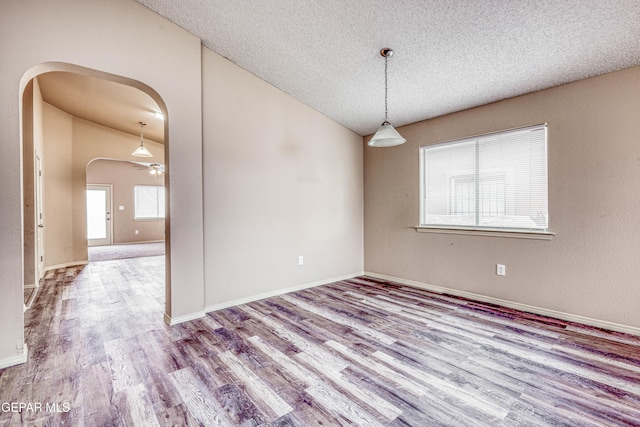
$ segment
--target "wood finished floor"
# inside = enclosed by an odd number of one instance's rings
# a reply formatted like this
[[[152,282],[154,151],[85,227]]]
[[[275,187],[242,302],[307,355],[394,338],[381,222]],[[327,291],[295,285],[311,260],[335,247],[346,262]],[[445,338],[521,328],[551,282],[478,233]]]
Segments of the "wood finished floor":
[[[165,255],[165,242],[147,242],[145,243],[113,244],[114,245],[98,246],[94,246],[88,247],[88,260],[91,262],[96,262],[100,261],[155,256]]]
[[[578,325],[366,278],[352,279],[211,313],[202,319],[168,328],[163,322],[163,284],[157,280],[164,268],[163,256],[93,263],[85,267],[59,270],[47,277],[25,319],[29,363],[0,371],[0,402],[58,403],[63,412],[0,412],[0,425],[136,426],[259,426],[601,426],[640,425],[640,338]]]

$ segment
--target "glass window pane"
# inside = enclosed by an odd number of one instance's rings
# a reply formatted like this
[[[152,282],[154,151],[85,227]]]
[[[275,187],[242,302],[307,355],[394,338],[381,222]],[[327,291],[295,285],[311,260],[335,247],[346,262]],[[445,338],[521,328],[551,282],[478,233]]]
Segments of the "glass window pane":
[[[472,140],[460,144],[435,147],[424,156],[424,186],[427,196],[424,201],[425,203],[424,222],[431,224],[448,225],[464,223],[472,224],[475,207],[475,185],[473,181],[473,176],[475,168],[475,144]]]
[[[164,218],[165,214],[165,198],[164,187],[154,186],[135,186],[135,218]]]
[[[480,228],[498,228],[540,230],[548,230],[547,162],[546,125],[540,125],[445,143],[433,146],[422,147],[423,200],[421,216],[422,225],[438,225]]]

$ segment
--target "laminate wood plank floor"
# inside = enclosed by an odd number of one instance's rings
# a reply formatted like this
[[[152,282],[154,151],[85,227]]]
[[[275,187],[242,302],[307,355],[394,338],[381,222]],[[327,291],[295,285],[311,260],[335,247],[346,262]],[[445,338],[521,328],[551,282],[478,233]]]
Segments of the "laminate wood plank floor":
[[[32,404],[20,412],[0,411],[0,426],[69,426],[471,426],[640,426],[640,338],[413,288],[367,277],[355,278],[209,313],[205,318],[170,327],[163,323],[164,256],[101,262],[49,272],[25,318],[29,362],[0,371],[0,403]]]
[[[165,242],[148,242],[146,243],[140,243],[118,244],[102,246],[92,246],[88,248],[88,258],[90,262],[95,262],[108,260],[112,260],[153,256],[165,255]]]

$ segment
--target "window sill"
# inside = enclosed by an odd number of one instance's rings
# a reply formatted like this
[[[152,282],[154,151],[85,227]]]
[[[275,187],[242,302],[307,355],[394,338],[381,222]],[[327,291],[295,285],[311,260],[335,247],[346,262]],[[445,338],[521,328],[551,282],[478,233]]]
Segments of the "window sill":
[[[554,237],[554,233],[537,231],[502,230],[498,229],[481,229],[459,228],[449,227],[427,226],[415,226],[416,232],[427,233],[456,234],[463,235],[471,235],[497,237],[510,238],[515,238],[541,240],[550,240]]]

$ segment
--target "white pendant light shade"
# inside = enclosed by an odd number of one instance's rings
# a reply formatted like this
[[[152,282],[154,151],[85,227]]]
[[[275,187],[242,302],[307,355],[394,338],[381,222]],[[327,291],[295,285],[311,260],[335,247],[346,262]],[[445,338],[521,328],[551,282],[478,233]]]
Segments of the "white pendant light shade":
[[[389,147],[402,144],[406,141],[393,127],[389,122],[385,121],[379,128],[373,137],[368,143],[369,146],[376,147]]]
[[[132,153],[132,156],[141,157],[154,157],[144,145],[143,130],[143,128],[146,124],[142,122],[138,122],[141,126],[140,142],[140,146]]]
[[[140,157],[153,157],[153,156],[144,145],[141,144],[132,154],[133,156]]]
[[[388,120],[388,104],[387,63],[389,57],[393,56],[393,50],[386,48],[380,50],[380,54],[385,60],[385,117],[384,121],[370,141],[368,143],[369,146],[374,147],[389,147],[399,145],[405,143],[406,139],[401,136],[393,127]]]

